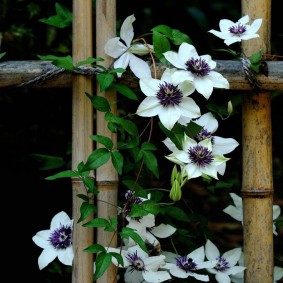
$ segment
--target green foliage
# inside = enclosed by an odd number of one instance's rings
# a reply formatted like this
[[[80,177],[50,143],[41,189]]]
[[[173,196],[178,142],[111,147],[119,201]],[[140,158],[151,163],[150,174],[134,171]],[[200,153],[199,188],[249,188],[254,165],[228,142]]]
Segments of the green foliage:
[[[53,26],[57,28],[64,28],[72,25],[72,12],[70,12],[68,8],[63,6],[58,3],[55,3],[56,13],[56,15],[54,15],[48,18],[44,18],[39,20],[39,21],[49,25]]]

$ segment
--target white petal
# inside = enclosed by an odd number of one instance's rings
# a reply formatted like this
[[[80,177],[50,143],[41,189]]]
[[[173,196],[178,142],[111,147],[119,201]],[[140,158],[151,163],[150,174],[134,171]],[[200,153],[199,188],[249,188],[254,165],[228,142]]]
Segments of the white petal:
[[[262,23],[262,19],[258,19],[254,20],[251,26],[248,31],[250,33],[256,33],[259,29],[260,28]]]
[[[207,275],[203,275],[195,273],[191,273],[193,274],[190,276],[192,276],[198,280],[205,282],[208,282],[209,280],[209,276]]]
[[[128,66],[130,59],[130,53],[126,52],[118,58],[114,63],[114,68],[122,68],[126,70],[126,69]],[[122,75],[122,73],[117,73],[117,77],[121,77]]]
[[[180,117],[181,116],[179,108],[175,106],[168,106],[166,107],[162,107],[162,109],[160,110],[158,115],[161,122],[167,129],[171,130],[177,121]]]
[[[201,94],[207,99],[210,97],[213,91],[213,84],[212,82],[207,76],[203,77],[200,78],[195,76],[194,83],[195,86],[197,91]]]
[[[163,106],[159,103],[159,101],[156,97],[150,96],[151,97],[146,97],[141,103],[138,108],[136,112],[137,115],[144,117],[152,117],[157,115],[163,110]]]
[[[185,42],[181,44],[178,51],[178,55],[180,60],[184,64],[190,59],[193,57],[194,58],[199,57],[197,52],[194,46]]]
[[[122,43],[120,42],[120,38],[118,37],[114,37],[116,38],[112,38],[107,41],[104,47],[104,52],[108,55],[114,58],[117,58],[127,51],[127,47]]]
[[[156,237],[161,238],[166,238],[170,236],[174,233],[175,233],[176,229],[176,228],[168,224],[163,224],[163,223],[159,225],[154,227],[151,229],[151,233],[155,235]]]
[[[129,66],[131,70],[134,74],[137,77],[141,79],[142,78],[151,78],[151,71],[149,65],[145,61],[130,53],[129,55],[130,57]]]
[[[230,267],[228,271],[229,276],[230,275],[234,275],[240,273],[241,273],[247,268],[243,266],[232,266],[234,267]]]
[[[170,138],[167,137],[166,139],[162,141],[167,148],[171,151],[173,152],[173,151],[177,150],[177,149],[176,145],[172,142]]]
[[[221,272],[217,272],[219,273],[216,273],[215,278],[219,283],[229,283],[231,282],[230,277],[226,274]]]
[[[159,91],[160,85],[163,82],[160,80],[151,78],[148,78],[144,79],[140,79],[139,84],[142,92],[147,96],[156,96],[156,93]]]
[[[274,220],[279,217],[281,213],[281,209],[279,205],[273,205],[273,220]]]
[[[242,206],[243,206],[242,202],[242,198],[236,194],[235,193],[231,193],[228,195],[230,195],[233,201],[233,202],[237,208],[240,208],[242,212]]]
[[[173,51],[168,51],[164,53],[163,54],[167,61],[171,63],[174,66],[180,69],[185,69],[185,67],[184,62],[182,62],[179,60],[178,53]]]
[[[218,88],[230,89],[229,88],[230,86],[228,80],[225,78],[219,73],[214,71],[210,71],[207,77],[212,81],[213,85],[213,87]]]
[[[214,136],[214,140],[213,151],[214,153],[221,154],[221,155],[229,153],[233,151],[239,144],[235,139],[231,138],[224,138],[216,136]]]
[[[129,15],[124,21],[121,27],[120,31],[120,35],[121,39],[123,39],[127,46],[129,47],[134,37],[133,25],[132,24],[135,20],[135,19],[134,15]]]
[[[210,260],[215,260],[220,254],[218,248],[209,240],[208,239],[205,245],[205,253],[206,257]]]
[[[165,264],[165,260],[164,262],[165,257],[164,255],[160,255],[158,256],[153,256],[147,257],[144,261],[146,270],[157,271],[160,267],[160,266]]]
[[[185,271],[181,269],[175,265],[170,268],[170,272],[174,277],[181,278],[188,278],[189,275],[190,274]]]
[[[60,261],[61,262],[66,265],[72,266],[72,264],[74,256],[73,249],[71,245],[70,247],[69,247],[64,250],[59,250],[58,253],[58,258]]]
[[[282,267],[274,266],[274,281],[276,281],[280,280],[283,276],[283,269]]]
[[[49,230],[44,230],[37,232],[32,238],[32,239],[35,243],[38,246],[44,249],[47,248],[52,248],[52,246],[48,240],[50,236],[51,231]]]
[[[44,268],[45,267],[57,257],[57,253],[55,249],[44,249],[40,255],[38,259],[38,263],[39,267],[40,270]]]
[[[223,208],[223,212],[227,213],[228,214],[233,218],[238,221],[242,222],[243,220],[243,214],[242,210],[235,207],[235,206],[230,205],[228,206],[224,209]]]
[[[182,101],[179,105],[180,113],[181,115],[186,117],[195,118],[199,117],[201,114],[199,106],[198,106],[192,98],[188,97],[184,97]]]
[[[191,258],[196,262],[203,262],[205,257],[204,247],[202,246],[189,253],[187,257],[190,258]]]
[[[229,262],[230,266],[230,267],[236,265],[236,264],[238,261],[241,255],[241,248],[235,248],[233,249],[228,251],[223,254],[223,257]]]
[[[69,217],[66,212],[62,211],[58,213],[52,218],[50,228],[52,230],[54,230],[58,228],[62,225],[70,225],[72,224],[72,220]]]
[[[140,283],[144,281],[144,279],[141,271],[138,271],[134,269],[131,268],[133,267],[129,267],[126,271],[124,277],[124,279],[125,283]]]
[[[202,174],[202,173],[196,165],[192,163],[185,165],[185,169],[188,175],[188,179],[197,178],[201,176]]]
[[[157,283],[166,281],[170,279],[172,279],[171,278],[170,274],[166,271],[160,271],[154,272],[149,270],[145,270],[147,271],[142,272],[143,276],[144,279],[149,282],[153,283]]]
[[[217,120],[213,115],[211,112],[210,112],[203,114],[201,117],[194,121],[197,124],[204,127],[206,130],[212,133],[213,133],[217,130],[218,126],[219,125]]]

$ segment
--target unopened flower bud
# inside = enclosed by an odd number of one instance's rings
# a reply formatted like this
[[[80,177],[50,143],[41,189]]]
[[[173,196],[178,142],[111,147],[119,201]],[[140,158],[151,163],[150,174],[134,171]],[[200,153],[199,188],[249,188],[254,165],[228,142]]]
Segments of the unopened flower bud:
[[[182,193],[180,185],[178,181],[176,179],[173,184],[169,195],[170,199],[172,199],[174,201],[179,201],[181,199],[182,195]]]
[[[233,106],[231,101],[229,101],[228,103],[228,107],[227,109],[229,116],[233,111]]]

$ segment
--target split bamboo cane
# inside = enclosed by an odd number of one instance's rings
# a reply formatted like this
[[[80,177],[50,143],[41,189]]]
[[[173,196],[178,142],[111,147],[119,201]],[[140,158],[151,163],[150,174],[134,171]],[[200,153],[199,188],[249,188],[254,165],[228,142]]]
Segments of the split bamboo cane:
[[[242,134],[243,152],[243,181],[242,186],[243,208],[243,220],[244,256],[246,269],[245,274],[245,283],[273,283],[273,270],[274,266],[273,253],[273,223],[272,216],[273,194],[272,159],[272,144],[270,92],[255,92],[251,91],[243,94],[242,120],[243,130]],[[243,43],[243,50],[248,57],[260,50],[266,53],[270,52],[271,16],[271,0],[242,0],[242,15],[249,15],[251,21],[257,18],[262,18],[263,22],[259,32],[260,38],[249,40]]]
[[[91,103],[84,92],[92,93],[92,78],[81,75],[74,75],[72,79],[72,132],[72,169],[76,170],[78,165],[81,161],[85,162],[90,154],[93,150],[93,143],[89,136],[93,134],[93,108]],[[72,283],[93,283],[93,255],[82,250],[93,244],[94,238],[94,231],[90,228],[82,227],[81,223],[77,224],[80,214],[81,199],[77,198],[77,194],[85,194],[86,192],[83,184],[80,179],[72,178],[73,202],[73,215],[74,223],[73,236],[74,258],[72,276]],[[85,0],[81,1],[73,0],[73,57],[74,63],[85,60],[89,57],[92,57],[93,48],[92,41],[92,0]]]
[[[97,217],[105,218],[112,217],[117,217],[117,202],[118,180],[118,175],[111,161],[96,170],[96,176],[97,188],[99,191],[97,198]],[[116,0],[96,0],[96,57],[101,57],[105,59],[104,64],[109,67],[113,62],[113,59],[105,54],[104,49],[105,44],[108,39],[116,36]],[[111,138],[115,147],[117,138],[115,134],[111,133],[108,129],[107,124],[104,118],[104,113],[97,111],[97,134]],[[97,243],[98,243],[106,247],[110,245],[116,247],[117,245],[117,235],[113,233],[107,232],[100,228],[97,228]],[[117,268],[112,264],[109,269],[105,272],[103,276],[98,279],[96,283],[103,283],[107,282],[111,283],[116,281]],[[109,101],[112,106],[111,112],[116,113],[116,92],[114,91],[100,92],[98,85],[97,88],[97,95],[104,97]],[[101,145],[97,144],[97,148]]]

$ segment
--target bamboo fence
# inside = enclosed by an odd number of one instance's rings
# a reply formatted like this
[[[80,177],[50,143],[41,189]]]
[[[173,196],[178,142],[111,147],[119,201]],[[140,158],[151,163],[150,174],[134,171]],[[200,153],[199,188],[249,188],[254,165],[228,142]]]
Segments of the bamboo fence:
[[[93,134],[93,107],[90,101],[84,93],[93,93],[92,78],[80,75],[72,76],[72,154],[72,169],[76,170],[78,165],[81,161],[85,162],[90,154],[93,150],[93,143],[89,137]],[[76,224],[80,216],[80,208],[82,201],[76,194],[86,194],[83,182],[77,178],[72,178],[73,203],[72,216],[74,220],[73,238],[74,256],[72,278],[72,283],[89,283],[93,282],[93,254],[82,251],[93,243],[94,232],[93,229],[82,227],[81,223]],[[73,57],[74,63],[84,60],[89,57],[93,57],[92,33],[92,0],[77,1],[73,0]]]
[[[221,72],[229,81],[231,90],[243,90],[242,122],[243,128],[242,134],[243,156],[242,192],[244,215],[243,221],[245,264],[247,268],[245,272],[245,283],[273,283],[273,223],[272,216],[273,194],[272,159],[272,141],[270,99],[271,95],[270,90],[283,90],[283,62],[267,62],[268,76],[262,75],[257,76],[264,90],[256,93],[245,78],[240,62],[217,60],[217,71]],[[93,93],[92,77],[83,75],[74,75],[66,72],[41,84],[35,84],[30,87],[47,88],[72,87],[73,99],[73,110],[72,163],[75,167],[80,161],[85,161],[94,148],[89,136],[93,134],[93,109],[84,92]],[[73,57],[75,62],[83,60],[92,55],[92,0],[77,1],[73,0]],[[83,249],[92,244],[95,237],[93,229],[84,228],[80,225],[74,225],[73,242],[75,254],[73,268],[72,283],[89,283],[93,281],[93,257],[91,253],[83,252]],[[243,49],[248,56],[260,50],[268,53],[270,49],[271,19],[271,0],[242,0],[242,15],[248,14],[251,19],[262,18],[263,22],[260,32],[260,38],[252,42],[248,41],[243,43]],[[108,163],[96,171],[95,179],[100,193],[97,199],[98,217],[116,217],[116,209],[118,178],[112,164]],[[54,67],[48,62],[28,61],[0,62],[0,88],[4,88],[22,83],[46,72]],[[96,0],[96,57],[100,56],[106,59],[105,63],[112,64],[111,58],[104,57],[103,46],[108,38],[115,36],[116,8],[116,0]],[[73,216],[75,224],[80,215],[79,209],[81,204],[76,195],[85,191],[82,182],[77,179],[73,179]],[[116,143],[116,136],[109,132],[102,116],[97,112],[96,127],[96,134],[104,135],[109,137]],[[97,229],[96,241],[103,245],[116,245],[116,239],[114,235]],[[105,96],[112,104],[112,111],[116,111],[115,107],[116,94],[112,92],[102,93],[96,88],[97,95]],[[116,270],[113,266],[98,282],[114,282]],[[125,84],[137,86],[137,82],[130,75],[125,79]]]
[[[271,96],[269,91],[259,92],[251,91],[243,94],[242,117],[242,135],[243,165],[242,186],[243,208],[244,265],[246,266],[245,275],[245,283],[273,283],[274,262],[273,249],[273,221],[272,216],[273,194],[272,155],[271,107]],[[252,42],[248,41],[243,43],[243,50],[247,56],[251,56],[252,54],[261,50],[266,53],[270,53],[271,17],[271,0],[242,0],[242,15],[249,15],[251,19],[262,18],[263,23],[259,32],[260,38]]]

